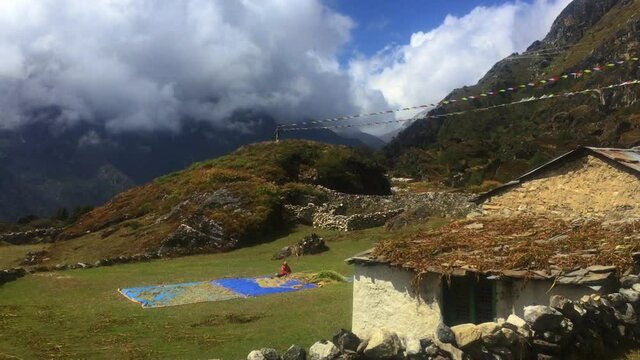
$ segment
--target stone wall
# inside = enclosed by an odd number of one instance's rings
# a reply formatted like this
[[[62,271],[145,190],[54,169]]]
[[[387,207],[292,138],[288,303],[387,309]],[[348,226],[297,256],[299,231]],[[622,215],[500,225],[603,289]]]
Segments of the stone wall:
[[[46,228],[44,229],[37,229],[21,232],[15,232],[0,234],[0,242],[5,242],[10,244],[17,245],[47,242],[53,242],[56,236],[62,232],[62,229],[58,228]]]
[[[427,217],[457,217],[466,215],[476,209],[476,205],[471,202],[472,196],[468,194],[437,192],[412,194],[408,193],[396,194],[388,196],[359,195],[345,194],[322,188],[329,196],[330,200],[326,203],[318,204],[310,203],[306,205],[285,205],[285,214],[288,220],[320,228],[326,228],[344,231],[358,230],[385,225],[388,221],[409,210],[420,208],[421,214]]]
[[[585,295],[580,300],[573,301],[559,295],[550,296],[546,305],[529,305],[522,309],[523,316],[511,315],[493,322],[478,324],[463,324],[450,327],[443,324],[438,325],[435,333],[425,336],[421,333],[411,333],[414,327],[422,321],[421,314],[415,314],[413,321],[405,322],[401,318],[393,325],[397,330],[386,328],[389,324],[383,324],[366,332],[352,333],[344,329],[339,331],[330,340],[320,340],[307,350],[294,345],[280,356],[275,349],[267,348],[253,351],[248,355],[247,360],[280,359],[294,360],[381,359],[479,360],[491,359],[500,360],[522,359],[531,360],[590,359],[620,359],[625,350],[640,347],[640,326],[637,314],[640,309],[640,278],[634,274],[620,279],[621,287],[618,291],[604,295]],[[375,305],[375,295],[366,306],[362,311],[370,311]]]
[[[524,213],[567,216],[598,216],[617,219],[624,219],[632,217],[640,217],[640,178],[615,167],[593,156],[590,155],[581,159],[568,163],[557,169],[541,174],[538,178],[525,182],[491,198],[482,205],[484,213],[508,215],[519,213]]]
[[[398,215],[404,211],[404,209],[396,209],[392,210],[365,214],[343,215],[338,215],[327,212],[317,211],[312,218],[312,225],[317,228],[331,229],[341,231],[349,231],[366,229],[384,225],[388,220]]]

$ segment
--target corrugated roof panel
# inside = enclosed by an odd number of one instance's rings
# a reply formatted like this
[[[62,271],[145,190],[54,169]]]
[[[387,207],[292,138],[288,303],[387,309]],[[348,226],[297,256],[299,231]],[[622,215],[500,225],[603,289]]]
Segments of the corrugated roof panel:
[[[640,172],[640,149],[635,148],[631,149],[603,148],[588,147],[590,150],[608,158],[615,161],[624,166],[634,170]]]

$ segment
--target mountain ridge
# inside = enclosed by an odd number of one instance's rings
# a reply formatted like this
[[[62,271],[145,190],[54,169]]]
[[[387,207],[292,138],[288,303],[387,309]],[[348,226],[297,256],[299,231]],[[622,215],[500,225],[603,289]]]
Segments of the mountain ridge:
[[[496,182],[505,182],[530,168],[579,145],[630,147],[640,144],[640,116],[636,115],[638,108],[638,92],[636,88],[622,88],[605,92],[603,97],[583,97],[562,98],[443,118],[415,121],[392,140],[383,151],[396,174],[421,178],[455,187],[487,187]],[[445,99],[459,98],[497,89],[502,89],[531,81],[573,71],[578,71],[621,59],[628,61],[614,68],[566,81],[549,82],[542,87],[498,94],[494,96],[475,100],[466,104],[459,102],[429,111],[429,115],[434,115],[507,103],[531,96],[605,86],[640,77],[637,65],[628,60],[640,52],[638,41],[640,26],[636,15],[640,12],[640,2],[636,0],[574,0],[561,13],[544,39],[533,43],[524,54],[532,55],[521,59],[513,55],[496,63],[477,84],[453,90]],[[566,45],[563,52],[537,55],[536,51],[555,48]]]

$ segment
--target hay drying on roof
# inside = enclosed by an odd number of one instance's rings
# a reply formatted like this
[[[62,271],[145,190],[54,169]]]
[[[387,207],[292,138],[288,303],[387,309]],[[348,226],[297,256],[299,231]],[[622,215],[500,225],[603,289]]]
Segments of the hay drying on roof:
[[[372,254],[375,259],[421,272],[436,272],[449,274],[457,270],[464,270],[478,273],[499,274],[521,270],[554,276],[597,265],[606,266],[615,266],[620,274],[634,265],[633,253],[640,251],[640,219],[618,222],[606,222],[590,219],[564,220],[556,218],[520,216],[509,218],[492,217],[453,222],[440,228],[423,233],[408,239],[399,239],[382,242],[374,250]]]

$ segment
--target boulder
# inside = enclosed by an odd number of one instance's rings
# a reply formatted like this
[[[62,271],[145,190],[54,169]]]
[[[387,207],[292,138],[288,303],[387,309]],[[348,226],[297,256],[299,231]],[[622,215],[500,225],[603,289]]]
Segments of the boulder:
[[[259,350],[255,350],[249,353],[247,357],[247,360],[280,360],[280,358],[276,350],[275,349],[267,348],[263,348]]]
[[[397,334],[389,331],[377,329],[368,340],[368,344],[364,351],[364,355],[367,357],[377,359],[386,359],[395,357],[399,353],[401,346],[400,340]]]
[[[524,309],[524,318],[531,326],[533,330],[542,332],[547,331],[554,330],[560,327],[564,317],[560,312],[550,307],[541,305],[536,305],[532,306],[526,306]]]
[[[421,354],[422,352],[422,348],[421,341],[417,338],[413,337],[409,337],[405,339],[405,352],[407,357],[411,358],[415,358]]]
[[[481,339],[482,333],[477,325],[471,324],[462,324],[452,327],[451,329],[455,336],[456,343],[459,348],[464,349],[471,346]]]
[[[309,350],[308,357],[309,360],[333,360],[337,358],[340,354],[339,350],[332,342],[325,340],[321,340],[312,345]]]
[[[282,356],[282,360],[306,360],[307,356],[306,350],[301,347],[296,345],[292,345]]]
[[[518,341],[518,337],[517,333],[513,330],[509,328],[502,328],[501,331],[502,333],[503,345],[507,347],[511,347],[512,345]]]
[[[624,306],[619,307],[614,310],[614,314],[615,318],[627,325],[634,325],[638,323],[637,318],[636,312],[633,306],[629,303],[625,303]]]
[[[283,259],[290,256],[300,256],[304,255],[315,254],[329,250],[323,238],[314,233],[309,236],[304,237],[303,239],[294,244],[285,247],[281,249],[273,255],[272,259]]]
[[[486,322],[478,325],[477,327],[481,334],[481,338],[484,344],[488,346],[495,346],[503,341],[503,334],[501,331],[501,327],[497,323],[491,322]]]
[[[605,296],[611,302],[614,307],[619,307],[624,305],[625,304],[625,300],[621,293],[612,293]]]
[[[443,343],[454,343],[455,341],[455,336],[451,329],[446,325],[444,323],[440,323],[437,327],[436,331],[436,335],[437,339],[441,341]]]
[[[637,303],[640,299],[640,293],[634,290],[630,289],[624,289],[624,288],[619,290],[619,293],[624,297],[625,301],[633,304]]]
[[[622,288],[630,288],[635,284],[636,284],[640,283],[640,276],[636,275],[627,275],[620,278],[620,284]]]
[[[516,328],[522,328],[527,326],[527,324],[525,320],[514,314],[510,314],[506,320],[505,324],[509,324]]]
[[[356,352],[359,344],[361,343],[361,339],[352,332],[344,329],[340,329],[338,333],[333,336],[332,341],[341,352],[350,351]]]

